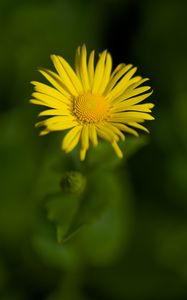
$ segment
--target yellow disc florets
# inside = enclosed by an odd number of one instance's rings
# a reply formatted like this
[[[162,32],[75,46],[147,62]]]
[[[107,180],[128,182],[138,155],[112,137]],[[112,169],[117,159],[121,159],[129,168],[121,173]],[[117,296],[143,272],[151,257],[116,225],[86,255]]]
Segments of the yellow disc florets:
[[[109,111],[109,106],[106,100],[103,96],[99,95],[95,95],[90,93],[85,93],[75,98],[74,102],[73,111],[77,118],[81,121],[87,123],[95,123],[107,119]]]

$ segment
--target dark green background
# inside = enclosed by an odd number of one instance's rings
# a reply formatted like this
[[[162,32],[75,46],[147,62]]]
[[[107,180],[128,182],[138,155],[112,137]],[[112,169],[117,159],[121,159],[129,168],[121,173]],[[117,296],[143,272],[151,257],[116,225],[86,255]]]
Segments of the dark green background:
[[[135,1],[131,0],[104,0],[100,1],[72,0],[57,1],[41,0],[26,1],[0,0],[0,79],[1,83],[0,150],[0,299],[5,300],[67,300],[94,299],[121,300],[171,299],[182,300],[187,298],[187,125],[187,93],[186,89],[187,49],[187,2],[180,0]],[[48,56],[53,53],[62,55],[73,64],[75,48],[85,42],[89,50],[94,49],[98,52],[106,48],[112,53],[114,65],[123,62],[132,63],[138,66],[139,74],[150,77],[154,93],[151,100],[155,103],[154,114],[156,121],[146,124],[151,132],[146,141],[146,145],[136,151],[121,163],[119,184],[116,173],[107,173],[103,185],[98,183],[98,189],[107,198],[106,186],[112,185],[113,194],[108,193],[108,197],[112,197],[114,214],[94,228],[89,226],[64,246],[56,243],[53,225],[46,218],[42,197],[49,192],[59,188],[59,161],[65,162],[66,156],[60,150],[61,132],[42,138],[38,136],[38,132],[34,127],[38,108],[28,104],[32,88],[29,81],[42,79],[35,69],[40,66],[53,68]],[[97,181],[102,183],[102,176],[98,175]],[[130,145],[128,139],[124,149]],[[98,168],[103,167],[100,161]]]

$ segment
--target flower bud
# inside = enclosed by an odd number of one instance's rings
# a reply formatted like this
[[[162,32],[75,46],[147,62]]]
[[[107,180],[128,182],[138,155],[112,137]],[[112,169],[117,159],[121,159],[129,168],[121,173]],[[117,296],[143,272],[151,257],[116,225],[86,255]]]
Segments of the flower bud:
[[[68,193],[75,193],[79,194],[83,192],[85,188],[86,184],[86,180],[85,176],[83,176],[80,172],[74,171],[67,171],[63,176],[60,183],[62,190]]]

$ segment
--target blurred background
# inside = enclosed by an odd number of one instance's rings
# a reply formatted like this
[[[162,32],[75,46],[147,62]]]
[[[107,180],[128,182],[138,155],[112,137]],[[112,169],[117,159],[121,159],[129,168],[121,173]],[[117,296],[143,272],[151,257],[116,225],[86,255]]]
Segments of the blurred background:
[[[0,118],[1,135],[0,143],[0,300],[7,300],[87,300],[103,299],[111,300],[164,299],[182,300],[187,299],[187,114],[187,92],[186,88],[187,48],[187,2],[183,0],[136,1],[132,0],[31,0],[0,0],[0,70],[1,87]],[[97,53],[104,49],[108,49],[112,53],[114,65],[122,62],[131,63],[138,66],[139,74],[150,78],[154,93],[151,100],[156,104],[154,111],[156,121],[146,124],[152,133],[135,141],[129,137],[124,147],[125,159],[118,165],[112,167],[108,161],[100,162],[92,175],[91,184],[87,199],[87,203],[98,203],[93,208],[97,216],[96,220],[78,232],[75,236],[63,243],[57,243],[55,227],[50,214],[50,202],[46,213],[45,195],[59,191],[63,171],[75,169],[82,172],[80,166],[64,155],[60,149],[61,133],[57,133],[41,138],[34,126],[39,109],[27,103],[32,92],[31,80],[45,81],[36,70],[39,66],[53,68],[48,55],[53,53],[61,55],[73,64],[75,48],[85,42],[89,50],[96,49]],[[104,199],[110,199],[109,203],[100,206]],[[101,151],[108,151],[109,146]],[[102,169],[102,164],[109,167]],[[110,157],[116,161],[112,153]]]

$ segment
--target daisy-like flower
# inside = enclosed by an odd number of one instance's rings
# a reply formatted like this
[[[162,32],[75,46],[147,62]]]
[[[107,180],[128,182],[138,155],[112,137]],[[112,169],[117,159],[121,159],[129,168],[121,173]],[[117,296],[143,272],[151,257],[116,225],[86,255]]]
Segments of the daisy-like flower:
[[[112,72],[112,59],[110,54],[105,50],[99,56],[96,66],[94,64],[94,50],[90,54],[88,60],[86,46],[77,48],[75,62],[75,72],[63,57],[51,54],[51,58],[57,73],[47,69],[42,69],[38,71],[50,82],[51,86],[38,82],[32,81],[35,91],[32,95],[31,103],[44,106],[50,108],[39,113],[39,116],[48,116],[48,118],[37,123],[36,126],[42,126],[44,128],[39,135],[44,135],[50,132],[55,131],[69,130],[64,137],[62,144],[62,149],[67,153],[73,150],[80,141],[80,159],[84,161],[90,142],[96,147],[98,143],[98,137],[108,141],[114,149],[118,157],[122,158],[123,154],[118,144],[119,140],[125,140],[125,132],[138,136],[136,128],[149,132],[142,124],[145,120],[152,120],[154,119],[150,114],[153,104],[149,103],[142,104],[141,102],[151,95],[152,92],[150,86],[141,86],[149,79],[138,76],[134,76],[137,68],[130,64],[119,64]]]

